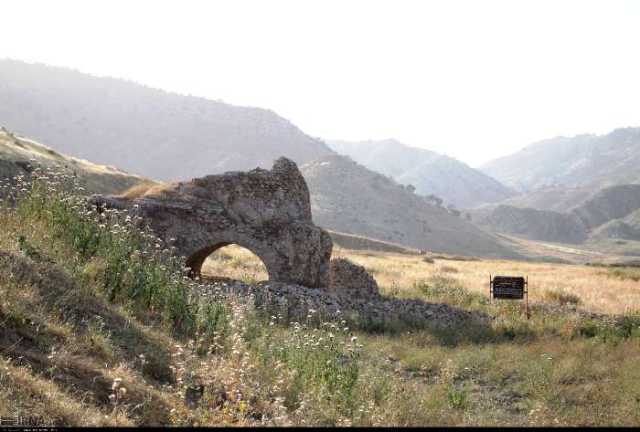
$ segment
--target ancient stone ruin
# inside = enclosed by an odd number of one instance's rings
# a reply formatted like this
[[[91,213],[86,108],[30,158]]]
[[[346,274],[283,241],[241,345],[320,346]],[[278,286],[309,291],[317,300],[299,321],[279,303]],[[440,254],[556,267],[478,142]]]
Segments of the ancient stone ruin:
[[[269,274],[269,281],[249,285],[240,281],[216,282],[203,285],[203,293],[213,294],[224,292],[250,296],[256,303],[286,312],[287,319],[307,319],[310,315],[349,320],[355,324],[375,328],[387,322],[402,322],[413,325],[426,319],[447,327],[453,322],[479,322],[472,313],[439,304],[426,303],[412,299],[397,299],[381,296],[375,279],[363,267],[343,258],[331,259],[332,241],[328,233],[312,223],[309,191],[303,177],[294,162],[280,157],[271,170],[257,169],[247,172],[231,172],[194,179],[190,181],[133,190],[121,196],[92,196],[93,205],[121,209],[142,217],[159,237],[174,245],[177,253],[186,257],[188,266],[198,274],[206,258],[217,249],[234,243],[251,251],[263,260]]]
[[[172,238],[177,253],[186,257],[188,265],[194,274],[199,274],[204,261],[213,251],[230,244],[237,244],[255,253],[264,263],[271,281],[296,284],[308,287],[327,287],[329,283],[330,260],[332,249],[332,242],[328,233],[312,223],[309,191],[305,181],[295,163],[285,158],[279,158],[270,170],[258,168],[248,172],[231,172],[219,175],[212,175],[166,186],[153,187],[137,196],[133,194],[117,197],[93,196],[93,202],[97,205],[129,210],[145,218],[157,235],[167,242]]]
[[[379,288],[374,278],[368,273],[364,267],[353,263],[345,258],[337,258],[330,261],[329,291],[338,292],[357,298],[367,298],[371,299],[379,296]]]

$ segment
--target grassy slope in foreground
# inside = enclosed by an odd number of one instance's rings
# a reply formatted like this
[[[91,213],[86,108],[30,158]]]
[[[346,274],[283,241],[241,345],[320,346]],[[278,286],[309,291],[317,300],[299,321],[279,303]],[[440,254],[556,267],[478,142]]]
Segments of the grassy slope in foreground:
[[[221,295],[206,299],[196,295],[200,284],[183,279],[177,262],[152,237],[130,227],[123,216],[112,214],[98,225],[93,216],[74,210],[74,199],[34,192],[20,198],[18,209],[1,209],[0,215],[0,297],[0,415],[36,415],[61,425],[418,425],[638,425],[640,421],[639,321],[637,314],[611,319],[576,311],[575,305],[592,308],[592,298],[570,287],[540,298],[555,304],[534,304],[531,321],[524,319],[516,303],[489,304],[485,295],[471,284],[489,269],[531,273],[533,293],[546,272],[551,274],[545,289],[556,290],[555,281],[594,279],[594,284],[638,280],[633,271],[593,269],[586,275],[580,266],[540,266],[502,261],[425,263],[418,257],[368,252],[337,251],[368,267],[389,295],[412,296],[476,311],[492,317],[485,327],[406,329],[400,333],[370,333],[343,329],[343,323],[327,323],[318,328],[282,322],[279,311],[257,311],[238,299]],[[186,390],[201,383],[206,386],[198,407],[190,408],[183,403]],[[614,310],[622,303],[638,305],[633,293],[619,298],[620,287],[611,285],[609,306]],[[131,247],[146,253],[131,253]]]

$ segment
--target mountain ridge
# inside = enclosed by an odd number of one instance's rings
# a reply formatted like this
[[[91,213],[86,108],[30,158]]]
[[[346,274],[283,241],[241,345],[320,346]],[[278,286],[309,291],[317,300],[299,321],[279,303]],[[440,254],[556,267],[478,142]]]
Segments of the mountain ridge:
[[[636,168],[640,163],[640,127],[635,127],[617,128],[605,135],[585,134],[568,137],[562,136],[535,142],[514,153],[493,160],[478,167],[481,171],[494,177],[505,184],[522,192],[529,192],[552,186],[575,188],[586,187],[595,190],[614,185],[640,183],[640,173]]]
[[[355,142],[335,140],[325,140],[334,151],[348,156],[368,168],[389,176],[399,183],[414,186],[416,193],[423,195],[434,195],[458,208],[472,208],[481,204],[501,201],[515,195],[515,191],[510,190],[498,181],[458,160],[426,149],[408,146],[395,139],[377,140]]]
[[[98,163],[118,166],[128,171],[162,180],[182,180],[203,175],[261,167],[268,168],[272,161],[283,155],[300,164],[334,152],[321,140],[309,136],[288,120],[267,109],[252,107],[242,107],[200,97],[182,95],[115,78],[97,77],[69,69],[9,60],[0,60],[0,123],[21,134],[33,137],[61,152]]]

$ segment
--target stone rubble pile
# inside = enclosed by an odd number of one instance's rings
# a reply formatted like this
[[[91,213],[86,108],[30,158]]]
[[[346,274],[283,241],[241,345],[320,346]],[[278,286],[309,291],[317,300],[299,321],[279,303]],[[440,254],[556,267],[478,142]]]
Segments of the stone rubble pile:
[[[343,319],[360,327],[371,328],[386,328],[385,324],[393,323],[415,327],[460,325],[466,322],[475,322],[480,318],[475,314],[443,304],[428,303],[414,299],[400,299],[386,297],[376,293],[370,297],[353,296],[351,290],[334,290],[320,289],[269,281],[261,282],[255,285],[250,285],[237,280],[232,282],[218,282],[204,287],[205,294],[214,295],[235,295],[250,301],[257,307],[265,310],[274,315],[279,314],[289,322],[303,322],[311,315],[326,321]]]

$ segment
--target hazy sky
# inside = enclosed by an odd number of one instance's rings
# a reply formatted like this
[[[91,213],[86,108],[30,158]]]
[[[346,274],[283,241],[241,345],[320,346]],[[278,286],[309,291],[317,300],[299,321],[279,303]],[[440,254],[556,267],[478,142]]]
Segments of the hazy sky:
[[[218,1],[34,1],[24,0],[1,2],[0,56],[71,67],[88,73],[126,78],[155,87],[239,104],[271,108],[315,137],[357,140],[394,137],[410,145],[424,147],[459,158],[472,165],[518,150],[530,142],[559,135],[605,133],[616,127],[640,125],[640,1],[541,1],[451,1],[296,0]]]

